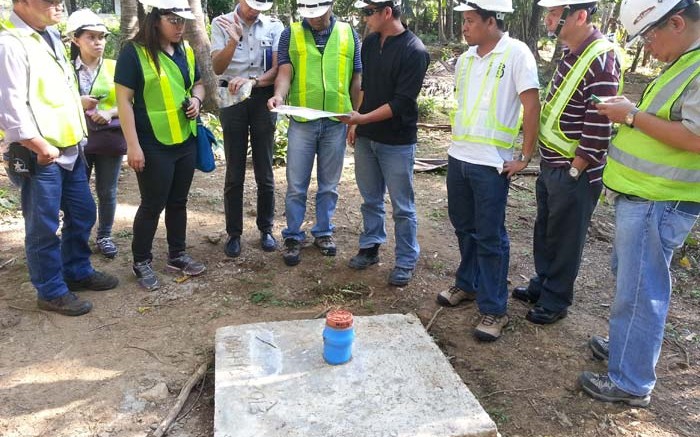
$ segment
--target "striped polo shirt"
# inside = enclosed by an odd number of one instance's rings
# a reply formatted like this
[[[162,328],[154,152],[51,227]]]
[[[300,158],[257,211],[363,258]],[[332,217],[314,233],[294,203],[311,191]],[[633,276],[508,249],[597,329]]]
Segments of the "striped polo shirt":
[[[602,173],[606,160],[606,156],[612,133],[612,124],[608,118],[598,113],[591,98],[592,95],[604,97],[617,95],[621,71],[620,62],[613,50],[599,56],[591,65],[565,108],[560,120],[560,128],[567,137],[580,141],[574,153],[590,163],[586,170],[591,184],[602,184]],[[553,75],[551,87],[546,99],[550,100],[576,61],[584,51],[594,40],[605,38],[596,28],[593,33],[574,51],[564,48],[562,56]],[[570,167],[572,159],[567,158],[540,143],[540,152],[543,164],[552,167]]]

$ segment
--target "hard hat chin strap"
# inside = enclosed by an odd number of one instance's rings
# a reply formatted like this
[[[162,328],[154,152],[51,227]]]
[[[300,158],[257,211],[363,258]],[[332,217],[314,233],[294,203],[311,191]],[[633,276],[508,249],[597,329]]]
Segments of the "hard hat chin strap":
[[[562,14],[559,20],[558,25],[556,29],[553,34],[550,35],[552,39],[556,39],[559,35],[561,30],[564,25],[566,20],[568,17],[571,10],[570,5],[565,5]]]

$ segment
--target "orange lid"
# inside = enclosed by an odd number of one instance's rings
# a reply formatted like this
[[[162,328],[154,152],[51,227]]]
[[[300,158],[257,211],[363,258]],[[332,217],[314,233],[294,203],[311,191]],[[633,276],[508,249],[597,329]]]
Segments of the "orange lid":
[[[352,313],[346,310],[333,310],[328,313],[326,318],[326,322],[327,326],[334,328],[341,329],[345,329],[350,328],[353,324],[353,317]]]

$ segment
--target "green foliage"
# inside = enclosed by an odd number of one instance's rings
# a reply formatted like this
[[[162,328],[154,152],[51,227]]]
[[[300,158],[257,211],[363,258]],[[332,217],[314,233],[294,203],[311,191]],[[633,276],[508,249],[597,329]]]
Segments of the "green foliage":
[[[20,200],[19,202],[18,192],[9,191],[0,187],[0,215],[14,212],[19,210],[20,206]]]
[[[279,117],[276,125],[275,140],[273,155],[273,161],[275,164],[282,165],[286,163],[288,140],[287,132],[289,124],[289,121],[287,117]]]
[[[418,108],[418,113],[420,118],[426,118],[433,114],[437,109],[437,102],[435,98],[430,96],[419,96],[417,100]]]

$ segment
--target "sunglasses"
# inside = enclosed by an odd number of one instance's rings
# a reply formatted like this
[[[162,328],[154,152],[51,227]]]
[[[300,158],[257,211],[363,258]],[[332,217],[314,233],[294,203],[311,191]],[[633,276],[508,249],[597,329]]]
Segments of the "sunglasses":
[[[360,9],[361,16],[369,17],[377,13],[381,12],[385,8],[364,8]]]
[[[186,19],[181,17],[173,16],[169,16],[171,17],[166,17],[166,20],[171,24],[177,26],[184,25],[186,21]]]

